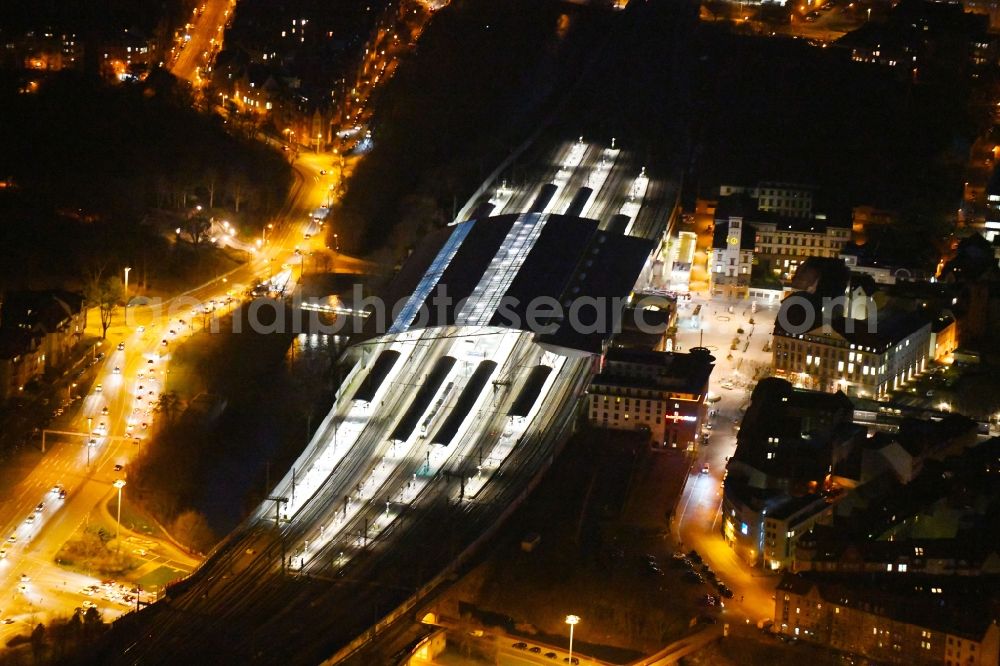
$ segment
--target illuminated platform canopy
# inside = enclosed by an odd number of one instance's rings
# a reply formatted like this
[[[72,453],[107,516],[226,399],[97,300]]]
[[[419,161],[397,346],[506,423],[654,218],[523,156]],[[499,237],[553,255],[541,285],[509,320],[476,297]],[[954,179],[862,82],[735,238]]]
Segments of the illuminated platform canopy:
[[[550,350],[569,355],[600,353],[602,341],[612,333],[653,245],[650,240],[604,231],[597,220],[553,214],[530,212],[465,221],[436,231],[413,253],[389,289],[387,303],[394,307],[390,315],[369,317],[365,324],[367,337],[433,327],[483,327],[516,329],[534,332],[536,342]]]

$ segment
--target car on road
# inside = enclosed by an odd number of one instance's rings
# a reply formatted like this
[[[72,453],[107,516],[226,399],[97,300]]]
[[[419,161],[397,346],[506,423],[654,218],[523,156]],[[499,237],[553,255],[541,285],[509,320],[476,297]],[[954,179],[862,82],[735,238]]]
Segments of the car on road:
[[[547,658],[554,660],[558,658],[557,654],[553,652],[548,652],[543,655]]]
[[[41,502],[36,505],[35,510],[34,508],[35,513],[41,513],[44,509],[44,503]]]
[[[82,606],[83,608],[88,609],[93,608],[97,608],[97,604],[94,602],[88,599],[83,601]]]
[[[30,576],[27,574],[21,574],[20,579],[21,582],[24,583],[30,582]]]
[[[6,559],[7,555],[7,551],[4,547],[4,549],[0,549],[0,559]]]
[[[16,543],[18,539],[16,533],[12,533],[8,538],[7,541],[10,543]]]
[[[116,366],[115,366],[113,370],[113,374],[117,375],[121,374],[121,370],[120,367]]]
[[[35,515],[33,514],[29,514],[29,515],[24,521],[25,525],[26,524],[32,525],[35,521]]]
[[[513,644],[512,643],[512,647],[519,650],[527,650],[528,645],[524,642],[518,642]]]
[[[107,416],[109,413],[109,408],[106,406],[104,406],[101,412],[102,416]]]
[[[120,351],[124,351],[125,347],[125,343],[123,342],[119,342],[117,348]]]
[[[541,654],[541,648],[538,646],[531,646],[533,647],[529,648],[528,652],[535,654]]]
[[[60,489],[58,495],[59,499],[65,499],[67,494],[65,489],[61,488]]]
[[[103,391],[103,384],[99,383],[95,385],[94,390],[95,392],[99,393]]]
[[[708,463],[704,463],[701,470],[701,474],[706,475],[710,473],[710,464]]]
[[[688,583],[695,584],[703,582],[702,577],[698,573],[688,570],[683,575],[683,580]]]
[[[734,595],[731,589],[730,589],[724,584],[720,582],[717,587],[719,592],[722,597],[729,599],[733,598]]]
[[[570,664],[577,665],[580,663],[578,658],[576,657],[566,657],[562,660],[566,663]]]
[[[115,464],[114,467],[114,471],[117,472],[121,471],[123,468],[124,467],[120,464]]]
[[[165,347],[168,346],[168,342],[165,338],[161,340],[161,345]]]

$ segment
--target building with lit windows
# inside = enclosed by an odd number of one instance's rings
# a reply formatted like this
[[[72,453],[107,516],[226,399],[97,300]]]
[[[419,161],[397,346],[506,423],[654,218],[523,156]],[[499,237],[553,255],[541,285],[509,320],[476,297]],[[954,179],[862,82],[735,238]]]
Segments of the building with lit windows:
[[[802,262],[811,257],[839,257],[842,249],[850,240],[852,231],[849,226],[833,224],[822,215],[814,217],[782,217],[767,213],[758,215],[752,222],[756,230],[755,253],[757,261],[765,266],[765,270],[784,280],[788,280]]]
[[[747,199],[739,197],[728,197],[721,200],[716,208],[709,279],[711,293],[731,297],[745,297],[748,292],[754,255],[755,230],[748,220],[753,208]]]
[[[903,312],[883,308],[867,319],[855,319],[838,315],[827,317],[828,321],[821,321],[824,317],[817,314],[816,321],[805,332],[789,331],[780,323],[783,319],[780,315],[775,326],[772,353],[772,363],[775,374],[801,386],[829,392],[840,391],[863,397],[879,397],[896,388],[924,370],[928,360],[933,359],[931,320],[919,312]],[[787,308],[797,307],[786,300]]]
[[[0,402],[22,391],[27,384],[64,365],[70,360],[72,350],[82,339],[86,325],[87,310],[82,294],[58,290],[9,292],[0,299]]]
[[[754,566],[776,569],[788,567],[794,558],[796,540],[817,523],[832,520],[832,508],[843,496],[842,490],[829,482],[829,470],[848,457],[864,439],[865,429],[852,423],[853,405],[843,393],[831,394],[794,388],[789,382],[774,377],[758,381],[737,436],[737,447],[728,464],[723,493],[721,529],[725,540],[741,559]]]
[[[813,203],[815,188],[807,185],[777,182],[761,182],[754,186],[722,185],[719,190],[720,198],[735,195],[741,195],[754,200],[756,211],[770,212],[785,216],[806,218],[812,217]]]
[[[740,295],[744,295],[754,265],[759,265],[762,271],[784,281],[789,280],[799,266],[811,257],[837,258],[852,237],[849,224],[835,224],[822,214],[813,214],[811,208],[786,210],[780,205],[765,209],[761,203],[769,199],[756,199],[746,194],[731,194],[720,199],[714,216],[715,224],[710,271],[713,286],[717,285],[716,294],[734,290]]]
[[[996,666],[1000,657],[1000,633],[992,600],[977,579],[960,576],[919,577],[883,575],[854,578],[786,574],[775,591],[774,629],[779,633],[884,663],[903,664],[943,664],[947,666]]]
[[[716,359],[706,350],[696,348],[687,353],[644,351],[614,348],[604,354],[600,373],[594,377],[587,392],[587,412],[590,423],[599,427],[621,430],[641,430],[649,432],[651,443],[658,448],[685,448],[695,440],[703,419],[709,380]]]

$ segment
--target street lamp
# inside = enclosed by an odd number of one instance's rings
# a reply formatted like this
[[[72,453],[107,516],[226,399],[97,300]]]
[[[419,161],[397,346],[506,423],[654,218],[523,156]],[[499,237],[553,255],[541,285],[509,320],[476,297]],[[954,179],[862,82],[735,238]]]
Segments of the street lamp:
[[[113,485],[118,491],[117,513],[116,530],[116,541],[120,540],[120,522],[121,506],[122,490],[126,483],[124,479],[118,479],[114,481]],[[120,549],[120,541],[118,545]]]
[[[129,278],[129,274],[132,269],[131,267],[124,267],[124,297],[125,303],[124,318],[124,322],[127,327],[128,288]]]
[[[87,468],[89,469],[91,465],[91,450],[93,447],[92,443],[94,439],[92,433],[92,417],[87,417],[87,433],[86,437],[87,439],[86,443],[87,457]]]
[[[573,643],[574,629],[575,625],[579,623],[580,619],[577,615],[567,615],[565,619],[566,624],[568,624],[570,628],[569,639],[568,658],[567,660],[569,664],[573,664]]]

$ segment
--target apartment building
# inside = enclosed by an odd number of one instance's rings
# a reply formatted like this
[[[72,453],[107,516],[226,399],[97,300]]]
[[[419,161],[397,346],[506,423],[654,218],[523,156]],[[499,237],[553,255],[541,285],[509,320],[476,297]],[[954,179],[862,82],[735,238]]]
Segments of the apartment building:
[[[792,217],[808,218],[812,217],[815,188],[807,185],[789,183],[764,181],[752,186],[730,185],[721,185],[719,191],[720,198],[735,195],[742,195],[754,200],[756,210]]]
[[[851,227],[829,223],[824,216],[805,218],[786,218],[770,214],[764,214],[754,219],[752,223],[756,230],[755,251],[758,261],[766,265],[766,269],[782,280],[789,279],[801,263],[810,257],[839,257],[842,249],[851,239]]]
[[[778,586],[775,595],[774,624],[776,632],[884,663],[905,664],[943,664],[947,666],[996,666],[1000,657],[1000,628],[974,578],[959,576],[902,577],[890,575],[846,578],[786,574]]]
[[[686,448],[700,431],[710,376],[716,359],[706,350],[696,348],[687,353],[665,352],[612,348],[603,355],[601,370],[593,379],[587,391],[587,411],[589,422],[598,427],[620,430],[648,430],[652,445],[657,448]]]

